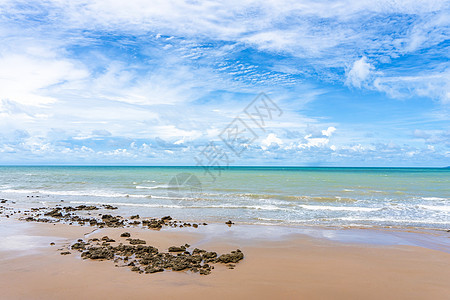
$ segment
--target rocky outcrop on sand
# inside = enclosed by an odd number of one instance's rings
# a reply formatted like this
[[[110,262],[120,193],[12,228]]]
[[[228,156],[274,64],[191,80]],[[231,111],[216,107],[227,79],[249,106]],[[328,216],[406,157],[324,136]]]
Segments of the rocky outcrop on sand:
[[[98,212],[92,213],[95,211],[100,211],[103,209],[113,210],[118,208],[108,205],[99,206],[89,205],[80,205],[74,207],[70,206],[49,208],[44,207],[38,208],[33,208],[25,213],[21,219],[29,222],[64,223],[71,225],[76,224],[86,226],[96,226],[100,228],[110,227],[113,228],[119,228],[133,226],[139,226],[150,229],[159,230],[165,227],[191,227],[196,228],[207,225],[206,223],[191,223],[174,220],[169,215],[161,218],[142,218],[138,215],[131,216],[129,219],[121,216],[117,216],[109,214],[103,214]],[[77,212],[87,212],[88,216],[77,215]]]
[[[82,259],[101,260],[112,260],[120,267],[128,267],[134,272],[151,274],[166,271],[164,270],[181,271],[189,271],[203,275],[207,275],[211,273],[214,268],[214,264],[222,264],[237,263],[244,258],[244,254],[238,249],[230,253],[219,255],[215,252],[209,252],[205,250],[196,248],[189,252],[190,245],[174,246],[169,247],[167,252],[161,252],[156,247],[144,245],[146,241],[128,238],[129,245],[121,243],[115,246],[108,244],[100,244],[99,239],[93,239],[86,242],[79,240],[71,246],[70,250],[75,250],[81,252]],[[60,254],[65,255],[71,254],[71,251],[64,251]],[[228,265],[228,269],[233,269],[235,265]],[[102,240],[108,240],[108,237],[103,237]]]

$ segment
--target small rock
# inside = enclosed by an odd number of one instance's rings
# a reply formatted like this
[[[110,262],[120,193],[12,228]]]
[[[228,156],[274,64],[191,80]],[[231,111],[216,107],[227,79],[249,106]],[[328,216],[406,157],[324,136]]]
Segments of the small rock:
[[[166,216],[160,219],[163,221],[168,221],[172,220],[172,217],[168,216]]]
[[[128,239],[130,244],[133,245],[142,244],[146,244],[146,241],[139,239],[130,239],[132,238]]]
[[[227,224],[230,228],[231,226],[231,225],[235,224],[230,220],[224,223]]]
[[[243,259],[244,257],[243,253],[238,249],[239,250],[233,251],[229,254],[224,254],[218,257],[217,262],[226,263],[236,263]]]
[[[107,243],[111,242],[115,242],[115,240],[108,237],[109,236],[105,236],[100,240],[107,242]]]
[[[171,252],[183,252],[187,249],[186,248],[185,246],[175,247],[177,246],[172,246],[168,248],[168,251]]]

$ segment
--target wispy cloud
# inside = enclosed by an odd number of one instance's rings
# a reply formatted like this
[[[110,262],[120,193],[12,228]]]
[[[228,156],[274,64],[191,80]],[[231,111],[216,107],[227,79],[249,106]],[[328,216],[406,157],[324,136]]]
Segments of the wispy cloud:
[[[264,91],[279,102],[285,112],[283,119],[271,124],[271,132],[261,137],[246,155],[248,162],[257,161],[259,157],[284,163],[310,161],[352,162],[352,158],[371,157],[372,161],[382,161],[388,153],[381,145],[389,144],[392,137],[387,133],[377,139],[365,137],[342,116],[349,110],[374,110],[372,103],[348,106],[349,99],[368,95],[394,101],[405,99],[414,103],[414,118],[422,118],[423,105],[429,111],[446,111],[450,102],[448,46],[450,5],[444,1],[253,1],[143,1],[58,0],[36,1],[2,0],[0,7],[0,163],[40,162],[51,159],[62,162],[126,161],[140,163],[171,162],[192,163],[192,153],[206,141],[216,139],[218,134],[258,92]],[[412,161],[416,152],[430,151],[431,140],[423,139],[422,144],[409,133],[415,130],[446,130],[445,123],[434,123],[431,113],[426,122],[436,128],[411,128],[405,125],[399,134],[409,147],[394,148],[407,156],[392,156],[393,161]],[[447,145],[433,145],[432,157],[434,165],[449,159]],[[373,126],[385,131],[386,119]]]

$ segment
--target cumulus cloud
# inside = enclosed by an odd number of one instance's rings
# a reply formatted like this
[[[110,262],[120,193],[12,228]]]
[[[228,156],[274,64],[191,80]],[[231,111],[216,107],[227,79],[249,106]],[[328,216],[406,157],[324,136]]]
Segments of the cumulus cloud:
[[[321,131],[321,135],[319,136],[315,136],[312,134],[308,134],[304,137],[304,141],[306,142],[300,143],[298,144],[298,148],[304,149],[305,148],[310,148],[314,147],[319,148],[328,145],[329,141],[329,139],[336,130],[336,128],[332,126],[331,126],[326,129]]]
[[[367,61],[367,57],[364,56],[360,59],[355,61],[350,69],[347,74],[347,78],[345,82],[346,85],[361,88],[362,84],[366,82],[369,78],[371,74],[371,72],[375,69],[373,65],[368,62]]]
[[[261,148],[264,150],[268,149],[270,147],[275,146],[280,146],[284,143],[283,142],[280,138],[278,138],[276,134],[272,133],[270,133],[266,138],[261,141]]]
[[[331,136],[336,130],[336,128],[332,126],[330,128],[329,126],[326,130],[322,130],[322,133],[324,136],[331,137]]]

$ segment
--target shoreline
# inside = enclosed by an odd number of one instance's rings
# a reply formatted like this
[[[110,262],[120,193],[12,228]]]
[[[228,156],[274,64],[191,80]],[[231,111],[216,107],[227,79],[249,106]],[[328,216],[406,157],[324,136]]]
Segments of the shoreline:
[[[210,237],[221,238],[221,229],[226,228],[240,229],[240,234],[246,235],[252,238],[259,238],[279,240],[280,236],[288,237],[291,235],[302,235],[320,239],[325,239],[330,241],[351,244],[392,246],[390,245],[396,245],[417,246],[450,253],[450,230],[438,228],[404,227],[392,226],[363,226],[357,225],[351,226],[318,224],[314,225],[306,224],[267,224],[240,222],[235,223],[231,226],[226,226],[224,222],[214,221],[208,221],[208,226],[200,226],[197,228],[192,228],[190,224],[205,224],[202,220],[194,219],[182,220],[190,227],[179,228],[163,227],[164,230],[182,230],[186,232],[196,232],[205,230]],[[7,199],[5,203],[0,204],[0,222],[8,210],[14,212],[9,220],[15,219],[19,222],[23,222],[24,212],[32,210],[33,205],[22,206],[27,203],[18,203]],[[52,209],[67,206],[71,207],[71,202],[62,202],[56,205],[44,206],[40,205],[40,209]],[[112,211],[105,209],[100,204],[100,217],[102,213],[120,212],[120,205],[116,207]],[[91,216],[91,212],[80,211],[76,212],[81,216]],[[59,224],[69,224],[70,221],[56,219]],[[74,223],[69,226],[93,227],[88,225],[81,225]],[[140,225],[128,225],[123,228],[135,227],[139,228]],[[142,220],[152,218],[148,216],[141,216]],[[261,234],[268,231],[273,233],[271,236],[267,234]],[[120,217],[125,220],[131,216]],[[96,202],[93,206],[98,206]],[[72,204],[81,204],[77,202]]]
[[[270,226],[287,228],[324,229],[338,230],[341,229],[357,229],[380,230],[392,230],[425,233],[432,233],[434,232],[439,233],[450,232],[450,228],[415,226],[387,225],[365,224],[313,224],[297,222],[275,222],[271,223],[261,222],[251,222],[238,220],[240,221],[235,221],[240,225],[257,226]],[[16,210],[23,210],[38,206],[42,207],[51,207],[79,205],[86,205],[101,206],[106,205],[118,207],[121,212],[123,209],[123,203],[109,202],[83,201],[68,201],[54,202],[49,206],[42,198],[41,201],[33,203],[20,202],[20,204],[28,206],[15,207]],[[201,223],[206,221],[209,224],[223,224],[227,218],[223,218],[221,221],[211,220],[207,217],[203,219],[198,218],[190,219],[183,218],[185,221],[191,223]],[[10,203],[17,204],[18,200],[8,200],[9,205]],[[153,217],[151,216],[143,216],[146,217]]]
[[[61,223],[28,222],[19,220],[14,216],[7,218],[0,216],[0,287],[3,292],[0,299],[71,299],[97,296],[110,299],[160,297],[171,298],[196,299],[200,296],[221,299],[246,299],[251,298],[272,299],[276,297],[319,299],[327,298],[340,299],[356,298],[375,299],[383,298],[436,299],[445,299],[450,292],[450,243],[447,232],[431,232],[387,229],[286,227],[278,226],[213,223],[197,227],[182,227],[164,226],[158,230],[129,226],[109,227],[70,225]],[[90,241],[106,236],[114,241],[113,246],[128,241],[120,236],[125,231],[130,233],[131,237],[147,241],[147,245],[153,246],[166,253],[169,247],[189,244],[189,252],[196,247],[224,254],[239,248],[244,254],[244,259],[234,264],[215,264],[209,275],[201,275],[190,270],[178,271],[169,269],[153,274],[139,274],[122,264],[120,260],[102,260],[82,259],[82,254],[73,248],[74,243],[81,240]]]

